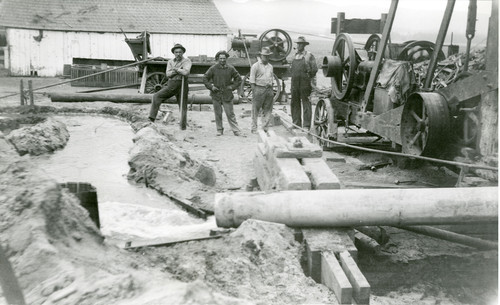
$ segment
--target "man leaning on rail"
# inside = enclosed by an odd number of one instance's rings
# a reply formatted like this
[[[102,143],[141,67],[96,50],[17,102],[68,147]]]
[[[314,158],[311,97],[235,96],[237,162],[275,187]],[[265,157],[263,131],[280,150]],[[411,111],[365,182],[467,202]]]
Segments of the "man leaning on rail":
[[[227,64],[228,53],[224,50],[216,53],[215,58],[217,63],[211,66],[204,75],[203,80],[206,88],[210,90],[210,94],[214,108],[215,119],[217,131],[217,136],[221,136],[223,133],[222,115],[223,109],[226,114],[229,125],[235,136],[239,136],[242,135],[235,116],[233,108],[233,91],[241,85],[241,77],[234,66]]]
[[[187,79],[191,69],[192,63],[190,59],[183,56],[186,50],[181,44],[175,44],[171,51],[175,55],[174,59],[168,61],[166,71],[166,75],[168,79],[166,86],[153,95],[149,116],[150,121],[154,122],[161,104],[169,98],[175,95],[181,111],[180,127],[182,130],[186,129],[187,113],[188,83]],[[182,100],[183,102],[181,107],[181,91],[183,94]],[[182,84],[184,84],[183,90],[182,88]]]

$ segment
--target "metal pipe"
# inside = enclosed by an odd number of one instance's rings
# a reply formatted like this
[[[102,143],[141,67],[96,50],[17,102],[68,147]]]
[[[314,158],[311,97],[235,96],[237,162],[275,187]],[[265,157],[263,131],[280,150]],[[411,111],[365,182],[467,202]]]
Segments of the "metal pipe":
[[[223,227],[237,227],[244,221],[251,218],[259,220],[281,223],[294,227],[352,227],[376,225],[402,226],[415,225],[449,224],[498,222],[498,187],[478,187],[474,188],[393,189],[376,189],[372,190],[360,189],[325,190],[303,191],[286,191],[269,193],[255,192],[221,193],[215,195],[215,213],[217,225]]]
[[[96,93],[49,93],[52,102],[93,102],[104,101],[120,103],[151,103],[151,101],[153,94],[118,94]],[[188,103],[195,104],[212,104],[212,100],[210,96],[205,94],[192,94],[188,96]],[[177,104],[177,98],[171,98],[163,102],[167,104]],[[239,98],[238,95],[233,95],[233,102],[237,102]]]
[[[468,71],[468,68],[470,56],[470,52],[471,42],[475,35],[475,30],[477,11],[477,1],[475,0],[469,0],[468,14],[466,32],[467,43],[464,63],[464,67],[463,71],[466,72]]]
[[[472,237],[436,228],[428,226],[396,226],[398,228],[413,232],[420,234],[437,238],[453,242],[484,250],[494,250],[498,249],[498,243],[495,242]]]
[[[453,12],[454,7],[456,0],[448,0],[446,9],[443,18],[441,25],[436,41],[434,49],[429,64],[425,80],[424,89],[430,89],[434,77],[434,73],[437,63],[438,56],[442,48],[447,32],[448,28]]]
[[[383,55],[388,42],[397,9],[398,4],[399,0],[392,0],[390,9],[386,19],[384,28],[381,40],[378,46],[377,53],[375,59],[375,63],[371,71],[370,76],[364,96],[361,106],[361,111],[365,112],[372,94],[372,93],[382,60]]]

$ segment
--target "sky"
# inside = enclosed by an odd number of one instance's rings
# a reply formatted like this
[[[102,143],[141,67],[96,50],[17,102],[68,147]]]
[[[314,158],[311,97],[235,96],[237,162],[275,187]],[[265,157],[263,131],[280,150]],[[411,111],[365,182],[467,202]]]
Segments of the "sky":
[[[380,19],[381,13],[388,13],[392,0],[251,0],[213,0],[226,22],[233,31],[240,29],[249,33],[259,34],[269,29],[280,28],[290,33],[293,38],[298,33],[331,37],[330,30],[331,18],[337,16],[337,12],[345,12],[345,19],[363,18]],[[392,30],[391,37],[395,40],[407,40],[414,39],[435,41],[446,6],[447,0],[400,0]],[[448,31],[446,43],[450,42],[452,31],[454,43],[466,43],[465,32],[469,0],[457,0],[455,5],[454,12]],[[486,39],[488,23],[492,4],[491,0],[477,0],[477,13],[476,36],[473,42],[478,43]]]

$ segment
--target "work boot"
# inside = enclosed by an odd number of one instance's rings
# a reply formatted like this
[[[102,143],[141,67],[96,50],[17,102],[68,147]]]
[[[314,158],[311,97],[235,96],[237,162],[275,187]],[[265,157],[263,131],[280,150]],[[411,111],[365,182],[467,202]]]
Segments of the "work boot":
[[[237,131],[235,131],[234,134],[236,136],[241,136],[241,132]]]
[[[152,122],[156,121],[155,120],[155,118],[148,117],[148,119]]]
[[[216,136],[222,136],[223,135],[223,131],[217,131]]]

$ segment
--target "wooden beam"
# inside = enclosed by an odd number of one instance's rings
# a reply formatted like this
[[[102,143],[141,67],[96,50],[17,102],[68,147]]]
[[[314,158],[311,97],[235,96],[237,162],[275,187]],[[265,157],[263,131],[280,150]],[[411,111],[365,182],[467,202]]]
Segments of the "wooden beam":
[[[323,252],[321,255],[321,283],[323,284],[332,290],[336,296],[340,304],[352,304],[352,296],[353,288],[342,268],[336,258],[334,254],[330,252]]]
[[[370,285],[358,267],[356,263],[349,253],[350,252],[344,251],[339,254],[339,261],[341,266],[349,281],[353,288],[352,294],[354,299],[356,300],[357,304],[369,304],[370,294]]]

